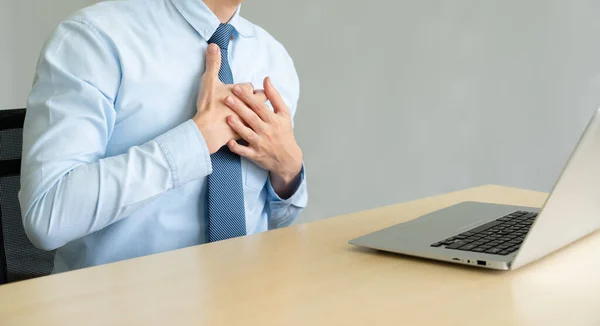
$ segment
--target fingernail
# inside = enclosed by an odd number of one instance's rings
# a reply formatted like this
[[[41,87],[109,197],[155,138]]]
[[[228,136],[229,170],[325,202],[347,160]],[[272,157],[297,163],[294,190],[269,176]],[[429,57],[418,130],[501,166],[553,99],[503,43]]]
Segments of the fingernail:
[[[209,53],[213,54],[217,53],[218,49],[217,45],[213,44],[210,44],[208,47],[208,49]]]
[[[226,101],[227,103],[232,105],[235,104],[235,100],[231,97],[229,95],[226,99]]]
[[[239,85],[235,85],[233,89],[234,93],[240,94],[242,93],[242,89]]]

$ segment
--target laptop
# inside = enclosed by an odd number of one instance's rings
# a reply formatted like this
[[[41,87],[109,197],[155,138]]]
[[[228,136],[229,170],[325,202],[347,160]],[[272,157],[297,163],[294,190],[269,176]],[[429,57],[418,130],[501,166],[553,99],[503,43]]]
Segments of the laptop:
[[[497,270],[513,270],[539,259],[597,230],[600,226],[600,108],[592,117],[542,208],[514,206],[475,202],[463,202],[420,217],[349,241],[353,245],[401,254]]]

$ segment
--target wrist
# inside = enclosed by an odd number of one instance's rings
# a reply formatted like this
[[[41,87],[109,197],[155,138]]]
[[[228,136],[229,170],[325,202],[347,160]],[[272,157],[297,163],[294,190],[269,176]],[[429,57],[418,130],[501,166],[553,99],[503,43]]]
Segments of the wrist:
[[[207,125],[203,123],[203,121],[196,116],[192,120],[195,124],[202,135],[206,143],[208,150],[211,155],[218,151],[220,147],[214,141],[215,137],[213,136],[213,132],[211,132],[211,130]]]
[[[295,192],[301,180],[302,164],[296,172],[271,172],[271,185],[276,194],[281,198],[285,200],[291,197]]]
[[[278,165],[279,169],[272,171],[276,180],[276,183],[283,187],[289,186],[291,184],[296,183],[295,181],[299,178],[302,167],[303,161],[302,156],[302,152],[298,147],[296,153],[296,154],[292,156],[293,158],[290,162]]]
[[[300,161],[300,164],[295,165],[292,167],[288,167],[288,169],[272,172],[278,180],[279,182],[285,184],[283,185],[288,185],[294,182],[299,176],[302,169],[302,164]]]

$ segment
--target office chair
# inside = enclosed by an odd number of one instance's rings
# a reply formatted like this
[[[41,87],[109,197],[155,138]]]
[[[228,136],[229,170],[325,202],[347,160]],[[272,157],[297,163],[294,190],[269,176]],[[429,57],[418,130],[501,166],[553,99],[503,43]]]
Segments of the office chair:
[[[16,109],[14,110],[0,110],[0,284],[23,280],[50,274],[53,268],[54,252],[47,252],[35,248],[26,236],[23,226],[18,198],[18,192],[20,188],[20,169],[22,146],[22,131],[25,114],[25,109]]]

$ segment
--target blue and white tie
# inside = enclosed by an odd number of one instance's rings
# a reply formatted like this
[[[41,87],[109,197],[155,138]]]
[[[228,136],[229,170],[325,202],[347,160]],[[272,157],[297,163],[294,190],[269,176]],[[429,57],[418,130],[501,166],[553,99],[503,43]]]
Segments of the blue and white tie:
[[[225,146],[211,156],[213,172],[208,178],[208,242],[213,242],[246,235],[246,229],[242,173],[240,156],[230,151],[229,147]],[[221,23],[207,43],[216,43],[220,47],[222,61],[219,73],[220,80],[225,84],[233,84],[234,82],[228,59],[228,46],[234,29],[232,25]]]

